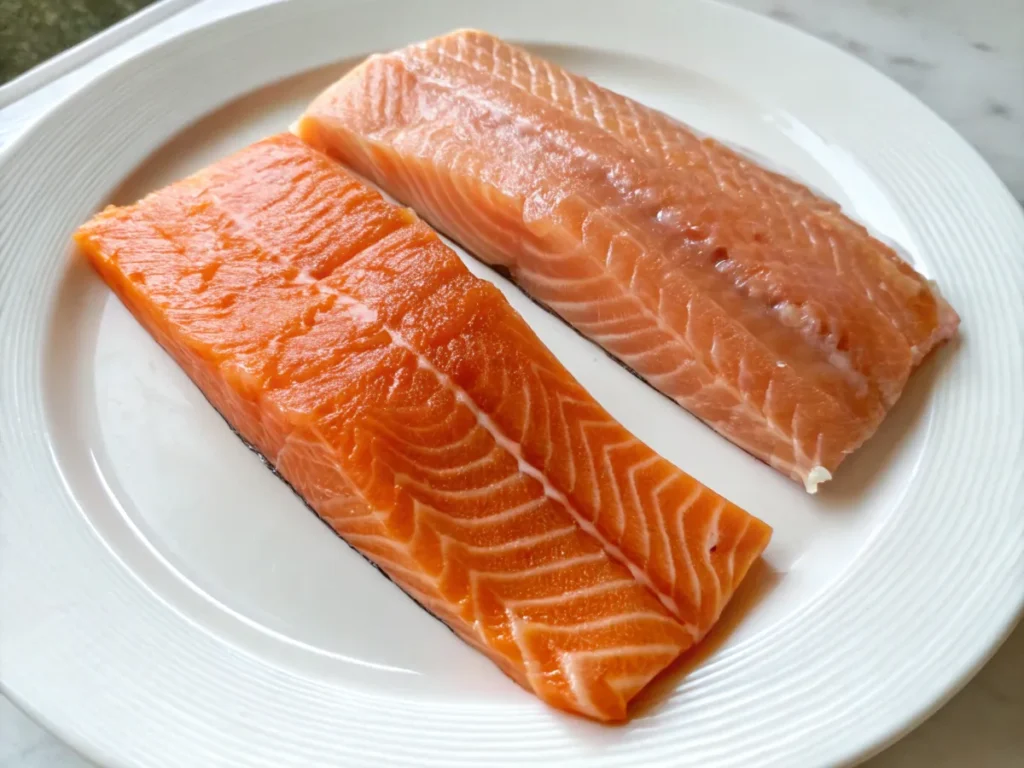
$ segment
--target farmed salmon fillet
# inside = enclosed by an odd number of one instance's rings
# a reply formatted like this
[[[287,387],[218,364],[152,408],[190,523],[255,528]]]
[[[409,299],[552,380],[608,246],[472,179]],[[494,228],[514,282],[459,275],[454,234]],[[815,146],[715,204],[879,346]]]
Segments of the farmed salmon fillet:
[[[367,60],[315,99],[295,129],[304,140],[352,166],[489,264],[506,269],[525,291],[731,441],[813,490],[873,433],[925,354],[956,331],[958,317],[917,272],[828,200],[668,117],[483,32],[461,31]]]
[[[383,570],[395,583],[520,684],[550,704],[602,720],[622,719],[630,699],[683,651],[703,637],[769,540],[770,528],[666,462],[611,418],[562,367],[494,286],[473,276],[433,230],[289,133],[262,141],[133,205],[108,208],[78,230],[74,237],[107,283],[247,442],[254,446],[340,536]]]

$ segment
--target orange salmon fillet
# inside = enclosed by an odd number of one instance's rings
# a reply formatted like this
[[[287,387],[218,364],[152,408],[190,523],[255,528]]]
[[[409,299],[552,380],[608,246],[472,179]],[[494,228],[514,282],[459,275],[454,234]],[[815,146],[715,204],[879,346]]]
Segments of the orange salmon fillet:
[[[384,571],[395,583],[520,684],[551,705],[602,720],[623,719],[630,699],[710,628],[770,537],[770,528],[666,462],[611,418],[561,366],[494,286],[475,277],[429,227],[290,134],[272,137],[127,207],[109,207],[75,232],[75,239],[106,282],[244,439],[257,449],[339,535]]]
[[[668,117],[483,32],[461,31],[365,61],[317,98],[295,128],[301,138],[355,168],[489,264],[502,268],[526,291],[651,384],[739,446],[814,491],[845,458],[873,434],[923,356],[954,333],[959,319],[923,277],[831,202]]]

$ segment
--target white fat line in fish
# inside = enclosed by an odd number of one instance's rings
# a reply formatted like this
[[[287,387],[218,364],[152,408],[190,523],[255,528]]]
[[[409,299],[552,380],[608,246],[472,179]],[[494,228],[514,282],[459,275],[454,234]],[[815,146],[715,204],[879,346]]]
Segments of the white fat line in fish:
[[[606,552],[627,568],[633,577],[651,591],[674,616],[680,617],[680,609],[673,597],[662,593],[636,564],[632,563],[621,549],[602,535],[593,524],[576,509],[565,495],[553,487],[545,475],[525,460],[520,444],[507,437],[487,414],[483,412],[471,397],[449,377],[437,368],[395,330],[384,326],[395,345],[406,350],[416,358],[418,367],[430,371],[446,387],[455,394],[457,400],[470,410],[482,427],[488,431],[496,442],[516,459],[521,472],[532,477],[540,483],[546,496],[565,508],[584,532],[596,539]],[[357,319],[371,324],[377,320],[377,311],[319,282],[313,282],[315,290],[338,295],[338,303],[347,307]],[[694,627],[683,625],[691,633],[696,632]]]

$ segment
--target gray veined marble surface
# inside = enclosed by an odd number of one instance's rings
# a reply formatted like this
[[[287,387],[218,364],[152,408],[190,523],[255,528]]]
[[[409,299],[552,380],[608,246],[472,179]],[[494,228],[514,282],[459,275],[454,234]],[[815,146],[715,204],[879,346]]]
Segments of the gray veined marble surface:
[[[961,133],[985,158],[1024,205],[1024,0],[729,0],[735,4],[768,15],[831,42],[872,64],[910,90]],[[1021,768],[1024,764],[1024,627],[1019,627],[975,679],[921,727],[867,763],[870,768],[926,767],[931,768]],[[88,764],[26,717],[0,695],[0,768],[83,768]],[[0,147],[17,133],[31,117],[46,106],[46,93],[40,93],[0,112]],[[205,0],[206,12],[217,3],[217,15],[223,15],[225,7],[254,4],[243,0]],[[75,85],[66,83],[49,88],[51,100]]]
[[[977,149],[1024,205],[1024,0],[731,0],[732,4],[754,10],[811,33],[867,61],[912,92],[952,126]]]

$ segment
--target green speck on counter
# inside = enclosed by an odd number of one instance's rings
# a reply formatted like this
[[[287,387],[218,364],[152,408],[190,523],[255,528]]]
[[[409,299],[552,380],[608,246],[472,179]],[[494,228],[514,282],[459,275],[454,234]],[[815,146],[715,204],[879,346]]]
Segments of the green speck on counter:
[[[5,83],[31,68],[112,25],[155,0],[0,0],[0,84]]]

